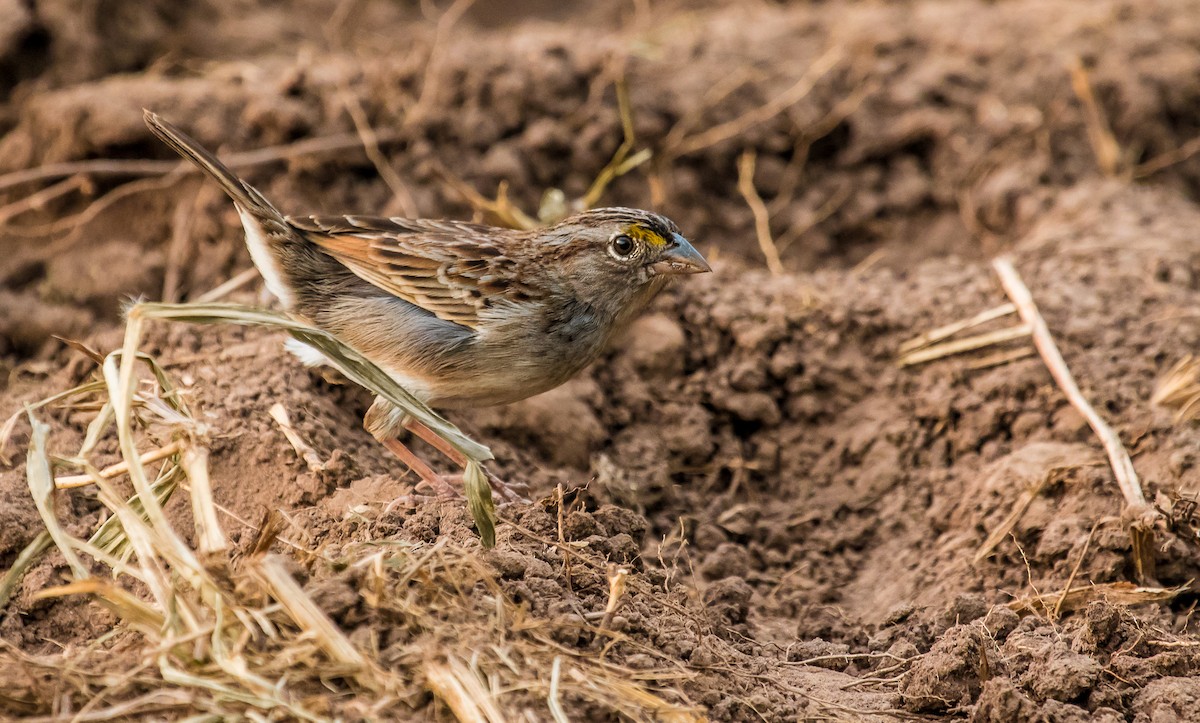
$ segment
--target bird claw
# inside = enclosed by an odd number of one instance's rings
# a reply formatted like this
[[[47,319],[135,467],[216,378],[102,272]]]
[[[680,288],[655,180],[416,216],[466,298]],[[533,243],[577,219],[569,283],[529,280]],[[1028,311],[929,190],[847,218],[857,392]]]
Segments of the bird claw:
[[[444,475],[437,473],[418,457],[405,445],[395,438],[380,440],[390,450],[421,478],[422,483],[429,486],[441,499],[462,497],[463,473]],[[511,486],[486,469],[481,466],[486,479],[497,498],[503,503],[530,502],[520,494]],[[467,460],[457,453],[453,456],[448,453],[456,463],[466,464]],[[529,489],[524,485],[519,485],[524,489]]]
[[[520,494],[517,490],[528,491],[528,485],[520,483],[510,485],[483,467],[483,472],[493,493],[501,503],[528,503],[529,499]],[[455,473],[449,475],[445,475],[443,479],[456,486],[456,492],[464,486],[464,473]]]

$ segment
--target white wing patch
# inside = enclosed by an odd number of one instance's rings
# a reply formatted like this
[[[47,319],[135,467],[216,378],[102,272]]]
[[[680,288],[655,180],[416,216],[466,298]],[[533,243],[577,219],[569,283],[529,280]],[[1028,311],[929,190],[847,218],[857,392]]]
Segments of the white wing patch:
[[[336,367],[326,355],[317,349],[294,338],[290,338],[284,341],[284,348],[292,354],[305,366],[311,368],[322,366]],[[426,401],[431,398],[431,389],[427,383],[380,365],[381,369],[395,380],[399,385],[422,401]]]
[[[267,239],[259,223],[253,216],[238,205],[237,209],[245,231],[247,247],[253,262],[262,276],[269,291],[280,300],[286,310],[294,305],[294,296],[284,281],[283,275],[272,253]]]
[[[306,367],[315,367],[327,365],[333,366],[329,359],[320,351],[305,343],[293,338],[290,338],[284,341],[284,346],[287,351],[291,353]]]

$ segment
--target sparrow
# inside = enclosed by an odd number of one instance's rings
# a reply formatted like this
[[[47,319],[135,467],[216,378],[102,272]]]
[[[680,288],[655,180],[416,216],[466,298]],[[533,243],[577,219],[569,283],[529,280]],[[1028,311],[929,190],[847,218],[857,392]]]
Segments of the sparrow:
[[[356,215],[286,215],[191,137],[148,110],[144,120],[157,137],[212,178],[232,198],[241,220],[250,256],[272,294],[292,316],[329,333],[370,360],[420,400],[437,409],[509,404],[559,386],[592,362],[674,277],[709,272],[712,268],[669,219],[654,212],[617,207],[586,210],[545,228],[517,230],[461,221]],[[440,492],[447,483],[394,437],[407,428],[459,462],[461,456],[432,431],[378,398],[364,420],[367,428]],[[290,346],[309,365],[325,361],[318,351],[296,344]]]

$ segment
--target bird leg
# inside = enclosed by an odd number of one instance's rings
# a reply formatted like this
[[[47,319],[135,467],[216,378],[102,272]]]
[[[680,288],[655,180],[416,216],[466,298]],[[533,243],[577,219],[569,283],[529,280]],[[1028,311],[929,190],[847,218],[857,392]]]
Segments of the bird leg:
[[[407,446],[397,438],[406,430],[416,435],[452,460],[456,465],[465,468],[469,461],[467,457],[427,426],[378,396],[365,415],[363,423],[367,431],[398,457],[440,496],[461,496],[461,475],[442,475],[436,472]],[[491,488],[500,499],[507,502],[527,502],[525,498],[484,468],[484,474]],[[457,487],[452,480],[456,477],[460,479]]]
[[[405,419],[403,426],[418,437],[428,443],[449,458],[457,465],[465,468],[468,462],[467,457],[451,445],[443,438],[417,419],[410,416]],[[490,486],[500,499],[507,502],[529,502],[506,483],[484,468],[483,472]]]
[[[420,477],[420,479],[429,485],[439,497],[456,497],[460,495],[459,490],[442,475],[436,472],[410,449],[397,438],[381,439],[381,443],[394,454]]]

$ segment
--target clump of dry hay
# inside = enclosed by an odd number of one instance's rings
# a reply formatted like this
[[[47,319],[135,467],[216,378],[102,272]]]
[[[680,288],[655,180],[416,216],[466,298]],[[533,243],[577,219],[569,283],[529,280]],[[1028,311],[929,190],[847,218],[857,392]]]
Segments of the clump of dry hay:
[[[591,705],[634,720],[695,720],[695,713],[652,671],[634,671],[606,661],[602,652],[568,648],[553,640],[551,624],[535,619],[504,595],[493,569],[480,558],[478,545],[369,540],[351,544],[334,555],[278,540],[280,525],[268,517],[247,549],[237,550],[227,540],[208,484],[207,431],[159,365],[136,349],[142,314],[132,313],[124,347],[101,360],[101,377],[54,398],[97,411],[79,453],[63,459],[50,454],[51,431],[32,407],[25,412],[33,429],[27,457],[28,484],[46,528],[0,583],[6,596],[41,552],[54,545],[66,561],[71,581],[39,592],[41,598],[87,595],[121,620],[114,631],[82,649],[39,658],[7,645],[0,649],[0,671],[15,684],[5,696],[13,705],[57,720],[93,720],[132,716],[325,719],[397,717],[430,706],[435,698],[462,721],[501,721],[523,716],[564,718],[565,705]],[[374,624],[346,633],[292,573],[301,561],[321,575],[350,574]],[[87,541],[68,532],[55,513],[54,496],[85,483],[93,484],[111,515]],[[185,535],[168,521],[162,505],[179,489],[188,494],[195,534]],[[123,462],[100,471],[90,460],[97,443],[115,429]],[[136,493],[131,499],[117,492],[114,480],[127,473]],[[269,551],[280,541],[300,551],[296,558]],[[54,476],[54,467],[75,467],[83,474]]]
[[[1187,422],[1200,418],[1200,359],[1189,354],[1178,361],[1164,376],[1159,382],[1151,399],[1153,404],[1174,410],[1174,417],[1177,422]]]

